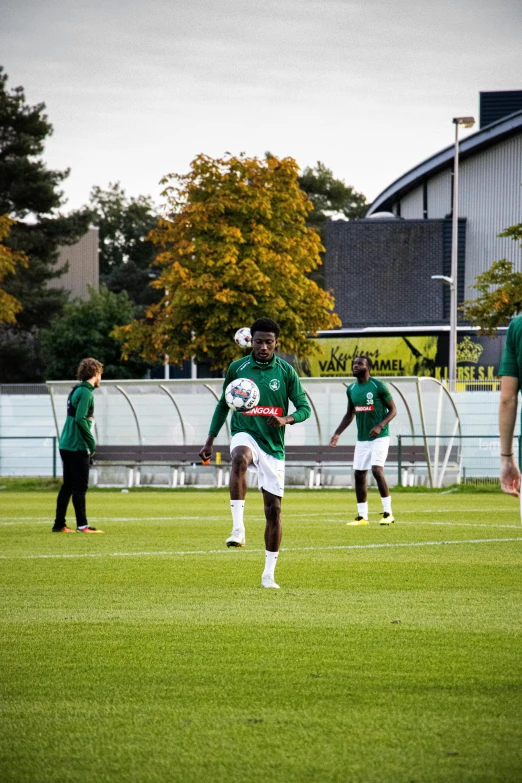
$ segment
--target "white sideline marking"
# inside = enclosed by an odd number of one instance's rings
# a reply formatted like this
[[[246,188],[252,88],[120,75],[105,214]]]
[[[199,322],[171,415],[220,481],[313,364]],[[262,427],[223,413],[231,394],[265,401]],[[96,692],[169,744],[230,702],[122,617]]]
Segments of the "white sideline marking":
[[[509,542],[522,541],[522,537],[514,538],[497,538],[445,541],[390,543],[384,543],[353,545],[343,545],[320,547],[309,547],[281,548],[281,552],[294,552],[352,550],[358,550],[388,548],[404,548],[446,545],[475,544]],[[36,559],[72,559],[92,557],[137,557],[210,555],[227,553],[229,550],[223,548],[218,550],[170,551],[157,551],[98,553],[45,554],[16,556],[0,556],[1,560]],[[245,554],[263,552],[265,549],[247,549]]]
[[[200,515],[198,516],[171,516],[153,517],[149,516],[133,517],[109,517],[89,516],[90,520],[94,522],[118,522],[151,521],[166,521],[215,520],[222,519],[222,515]],[[464,509],[460,510],[450,509],[441,509],[405,510],[400,512],[400,516],[408,514],[417,514],[421,516],[425,514],[480,513],[512,513],[512,508],[503,509],[482,507],[477,509]],[[320,512],[293,514],[283,514],[283,519],[318,517],[345,517],[350,515],[349,509],[337,512]],[[28,517],[6,516],[0,517],[4,521],[0,522],[0,526],[10,525],[20,521],[31,521],[43,524],[52,524],[52,515],[45,517]],[[251,519],[259,520],[265,518],[259,515],[252,515]],[[371,512],[369,516],[381,516],[376,512]],[[444,523],[448,524],[460,524],[458,523]]]

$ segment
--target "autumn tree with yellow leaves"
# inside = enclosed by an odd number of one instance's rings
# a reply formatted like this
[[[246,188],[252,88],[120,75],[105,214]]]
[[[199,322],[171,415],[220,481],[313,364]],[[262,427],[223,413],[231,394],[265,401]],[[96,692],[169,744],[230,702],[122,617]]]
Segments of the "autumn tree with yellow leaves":
[[[168,353],[170,362],[179,364],[193,356],[197,361],[210,360],[214,368],[224,368],[239,355],[232,336],[239,327],[248,326],[259,316],[269,316],[281,324],[280,350],[304,357],[314,354],[316,344],[306,336],[340,325],[332,296],[306,276],[321,263],[320,253],[323,249],[317,231],[306,226],[307,217],[313,206],[299,186],[297,163],[291,158],[278,159],[272,155],[262,159],[228,155],[218,160],[199,154],[187,175],[168,175],[163,181],[170,214],[148,235],[159,251],[155,263],[161,271],[151,285],[163,291],[162,301],[148,308],[146,318],[117,328],[114,333],[121,342],[124,356],[136,350],[148,361],[156,361]]]
[[[17,265],[27,267],[28,263],[27,258],[23,252],[19,251],[15,251],[6,246],[3,240],[6,239],[10,231],[11,227],[15,222],[7,215],[0,215],[0,285],[6,276],[15,273]],[[14,323],[16,320],[16,316],[22,309],[22,304],[13,296],[5,291],[0,286],[0,323]]]

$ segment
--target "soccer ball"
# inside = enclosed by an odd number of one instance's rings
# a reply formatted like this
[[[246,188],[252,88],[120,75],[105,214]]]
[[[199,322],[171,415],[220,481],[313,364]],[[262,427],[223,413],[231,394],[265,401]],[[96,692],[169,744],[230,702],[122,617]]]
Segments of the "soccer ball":
[[[230,383],[225,390],[225,399],[228,406],[231,410],[238,412],[244,412],[252,410],[259,402],[260,396],[259,388],[253,381],[247,378],[238,378]]]
[[[237,330],[235,334],[234,339],[237,345],[242,348],[251,348],[252,339],[250,330],[248,327],[244,327]]]

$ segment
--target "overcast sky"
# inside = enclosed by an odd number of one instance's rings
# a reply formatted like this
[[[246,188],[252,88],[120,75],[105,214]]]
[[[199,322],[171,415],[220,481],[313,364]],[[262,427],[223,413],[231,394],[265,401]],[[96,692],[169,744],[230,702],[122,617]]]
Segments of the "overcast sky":
[[[51,168],[72,168],[64,187],[70,209],[86,203],[91,187],[119,180],[129,195],[149,194],[159,203],[159,178],[169,172],[184,173],[198,152],[220,157],[225,151],[261,156],[268,150],[279,156],[293,156],[302,168],[319,160],[372,200],[399,175],[453,142],[453,115],[478,115],[478,91],[522,89],[522,0],[256,0],[24,0],[0,0],[0,62],[9,76],[9,87],[23,85],[29,103],[45,102],[54,133],[47,143],[44,159]]]

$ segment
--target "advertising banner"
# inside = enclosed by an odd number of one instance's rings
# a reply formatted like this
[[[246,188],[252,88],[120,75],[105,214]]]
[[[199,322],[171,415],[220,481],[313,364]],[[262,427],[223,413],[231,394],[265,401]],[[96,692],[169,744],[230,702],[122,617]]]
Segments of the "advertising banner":
[[[315,338],[321,349],[317,355],[297,362],[297,369],[302,376],[319,377],[351,376],[353,358],[362,355],[369,356],[373,363],[373,374],[381,376],[430,376],[441,380],[448,377],[449,332],[427,334],[377,335],[327,337]],[[505,335],[491,337],[479,336],[474,332],[465,333],[459,332],[457,346],[457,379],[462,380],[493,380],[498,373]]]

